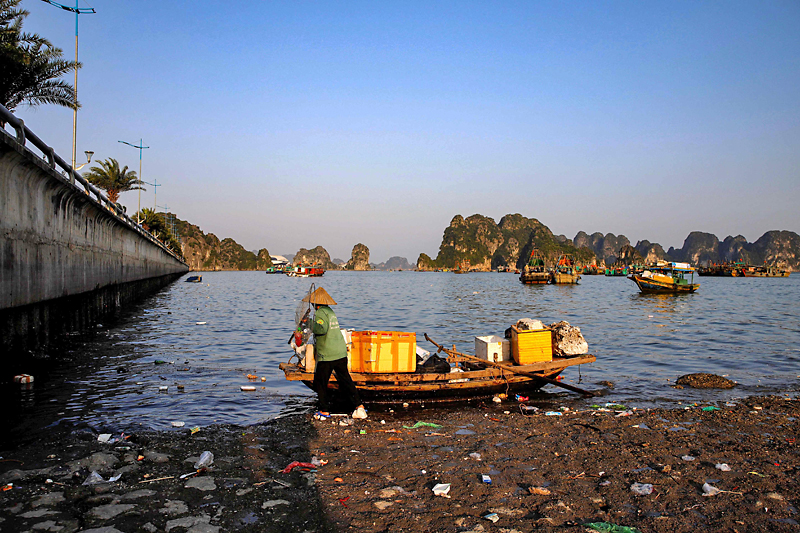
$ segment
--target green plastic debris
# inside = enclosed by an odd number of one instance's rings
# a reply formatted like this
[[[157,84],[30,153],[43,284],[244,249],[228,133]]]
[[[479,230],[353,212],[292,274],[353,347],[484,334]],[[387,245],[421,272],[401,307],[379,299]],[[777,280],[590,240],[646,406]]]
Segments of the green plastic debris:
[[[607,533],[642,533],[637,528],[626,526],[621,526],[613,524],[606,522],[597,522],[595,523],[584,523],[583,526],[600,532]]]
[[[720,408],[713,406],[702,407],[702,411],[704,411],[709,412],[707,411],[721,410]]]
[[[411,426],[402,426],[406,429],[415,429],[421,427],[426,427],[439,428],[443,426],[433,423],[426,422],[420,421],[418,421],[415,425]]]

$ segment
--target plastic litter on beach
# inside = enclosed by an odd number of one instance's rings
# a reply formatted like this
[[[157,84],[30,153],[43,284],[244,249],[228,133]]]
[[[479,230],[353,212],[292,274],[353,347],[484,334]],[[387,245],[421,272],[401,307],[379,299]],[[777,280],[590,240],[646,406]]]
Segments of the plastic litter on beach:
[[[704,483],[702,487],[704,497],[705,496],[714,496],[720,493],[722,491],[721,490],[707,483]]]
[[[421,427],[426,427],[439,428],[443,426],[437,424],[428,422],[418,421],[412,426],[405,426],[404,424],[403,428],[408,429],[415,429]]]
[[[31,383],[34,381],[34,377],[31,375],[25,374],[22,374],[14,376],[14,382],[17,383],[22,384]]]
[[[243,391],[255,391],[256,389],[256,387],[252,386],[242,386],[239,388]]]
[[[684,455],[680,458],[684,461],[688,461],[686,462],[694,461],[695,459],[695,457],[688,455]]]
[[[208,323],[205,321],[199,321],[201,322],[196,322],[196,325],[205,325]]]
[[[285,467],[282,471],[281,469],[281,473],[287,473],[291,472],[294,468],[298,468],[305,469],[314,470],[318,467],[313,464],[305,462],[294,461]]]
[[[195,427],[190,430],[190,433],[193,435],[199,432],[200,430],[200,428],[199,427]]]
[[[719,463],[715,465],[715,468],[721,471],[725,471],[726,472],[731,470],[730,466],[728,464],[724,463]]]
[[[480,461],[481,459],[481,454],[477,452],[472,452],[474,453],[470,453],[469,456],[470,457],[476,460]]]
[[[528,491],[532,494],[539,495],[550,495],[551,491],[550,490],[543,487],[535,487],[531,486],[533,487],[529,487]]]
[[[718,407],[712,406],[706,406],[708,407],[703,407],[702,410],[703,411],[707,412],[717,410],[722,410]]]
[[[185,422],[179,421],[172,421],[171,424],[174,427],[178,428],[183,427],[185,426]]]
[[[492,482],[491,477],[487,475],[481,475],[481,479],[483,483],[487,484],[491,484]]]
[[[603,533],[642,533],[637,528],[617,525],[606,522],[598,522],[594,523],[584,523],[583,526]]]
[[[653,491],[653,485],[645,483],[633,483],[631,486],[631,490],[635,493],[639,495],[650,495]]]
[[[484,518],[493,522],[494,523],[496,523],[499,519],[500,518],[497,513],[490,513],[486,515],[485,514]]]
[[[195,469],[207,468],[213,464],[214,456],[212,452],[208,451],[204,451],[200,456],[199,460],[193,465]]]
[[[112,483],[117,481],[121,478],[122,474],[119,474],[116,476],[111,477],[107,480],[105,479],[95,471],[92,471],[90,475],[87,478],[81,485],[92,485],[104,483]]]
[[[452,485],[448,483],[444,484],[440,483],[435,485],[432,489],[434,495],[446,497],[446,498],[450,498],[449,493],[451,486]]]
[[[553,411],[549,411],[545,413],[545,416],[562,416],[562,414],[561,412]]]

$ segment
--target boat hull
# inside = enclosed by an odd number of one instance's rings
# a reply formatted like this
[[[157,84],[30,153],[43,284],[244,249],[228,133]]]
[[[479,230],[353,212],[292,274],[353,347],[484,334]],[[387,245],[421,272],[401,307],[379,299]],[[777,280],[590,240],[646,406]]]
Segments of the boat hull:
[[[578,284],[579,278],[580,280],[580,275],[576,273],[569,273],[555,272],[552,273],[551,282],[555,284]]]
[[[380,374],[350,373],[363,401],[372,403],[417,402],[442,402],[486,398],[502,393],[517,393],[537,391],[548,383],[544,381],[497,368],[471,369],[476,367],[468,364],[468,370],[456,373],[398,373]],[[584,355],[571,358],[555,359],[553,361],[513,367],[516,369],[534,373],[545,378],[554,379],[570,366],[594,362],[596,358],[592,355]],[[280,365],[288,381],[300,381],[313,390],[313,373],[306,372],[296,364],[284,363]],[[338,386],[333,375],[328,387],[332,393],[338,392]]]
[[[687,293],[693,293],[699,288],[700,284],[683,284],[671,283],[644,277],[639,275],[633,275],[628,278],[636,283],[641,292],[645,294],[664,294]]]
[[[528,272],[520,275],[519,280],[524,284],[546,284],[550,281],[550,277],[549,273],[545,272]]]

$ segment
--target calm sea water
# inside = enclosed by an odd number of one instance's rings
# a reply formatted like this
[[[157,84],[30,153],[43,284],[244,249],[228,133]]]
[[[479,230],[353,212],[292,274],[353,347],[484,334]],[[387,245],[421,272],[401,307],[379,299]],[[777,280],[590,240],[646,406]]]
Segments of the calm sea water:
[[[641,295],[629,279],[586,275],[577,286],[524,286],[514,274],[478,273],[459,275],[444,273],[384,272],[355,273],[331,272],[313,280],[253,272],[203,273],[203,284],[176,282],[132,309],[112,325],[103,326],[88,340],[78,339],[68,351],[34,366],[35,387],[25,392],[4,384],[4,404],[10,406],[10,439],[56,428],[87,425],[96,429],[171,428],[171,421],[182,421],[189,427],[220,423],[248,424],[311,408],[315,397],[303,384],[286,382],[277,365],[292,356],[287,342],[294,325],[294,309],[313,281],[325,288],[339,304],[335,309],[343,328],[414,331],[424,347],[423,332],[442,343],[473,354],[475,336],[501,333],[519,318],[530,317],[549,323],[564,320],[580,327],[598,362],[565,371],[564,378],[587,388],[597,388],[600,381],[610,381],[616,386],[603,400],[641,405],[718,400],[755,394],[797,391],[800,371],[800,274],[781,279],[700,278],[701,288],[696,294],[675,296]],[[672,389],[676,377],[691,372],[708,372],[727,376],[741,385],[730,392]],[[540,402],[579,406],[597,402],[548,387]],[[267,378],[254,392],[239,391],[249,373]]]

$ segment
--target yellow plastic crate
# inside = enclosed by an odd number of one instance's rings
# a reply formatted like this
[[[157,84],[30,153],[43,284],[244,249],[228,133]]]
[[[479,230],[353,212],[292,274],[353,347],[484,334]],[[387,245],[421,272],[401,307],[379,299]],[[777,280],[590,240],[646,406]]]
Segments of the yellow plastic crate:
[[[379,373],[416,372],[416,334],[412,332],[356,331],[351,334],[352,344],[350,356],[350,368],[352,372],[361,373]]]
[[[516,326],[512,326],[512,356],[515,363],[519,365],[526,365],[537,362],[552,361],[553,350],[552,347],[552,333],[550,329],[536,330],[519,330]]]

